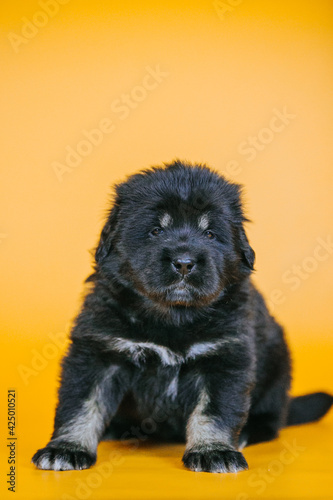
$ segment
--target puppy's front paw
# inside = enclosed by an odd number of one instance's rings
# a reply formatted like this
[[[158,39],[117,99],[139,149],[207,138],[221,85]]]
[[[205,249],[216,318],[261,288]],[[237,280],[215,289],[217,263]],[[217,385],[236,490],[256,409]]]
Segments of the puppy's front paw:
[[[215,448],[217,449],[203,450],[196,450],[194,449],[186,451],[183,457],[184,466],[193,471],[221,473],[234,473],[248,469],[248,465],[242,453],[232,450],[221,449]]]
[[[40,469],[61,471],[66,470],[79,470],[86,469],[93,465],[96,461],[96,454],[91,453],[86,450],[80,448],[76,445],[71,443],[63,443],[58,445],[54,444],[48,444],[45,448],[38,450],[32,458],[32,462]]]

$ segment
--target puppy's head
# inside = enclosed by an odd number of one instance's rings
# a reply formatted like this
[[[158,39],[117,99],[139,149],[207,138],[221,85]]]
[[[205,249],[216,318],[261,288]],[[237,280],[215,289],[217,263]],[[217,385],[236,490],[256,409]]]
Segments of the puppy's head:
[[[157,167],[132,176],[124,183],[116,186],[116,199],[102,233],[96,253],[97,266],[107,276],[131,288],[162,306],[176,306],[199,307],[213,302],[227,286],[241,280],[253,269],[254,253],[248,242],[243,226],[244,219],[240,198],[240,186],[229,182],[205,166],[191,166],[177,161],[164,167]]]

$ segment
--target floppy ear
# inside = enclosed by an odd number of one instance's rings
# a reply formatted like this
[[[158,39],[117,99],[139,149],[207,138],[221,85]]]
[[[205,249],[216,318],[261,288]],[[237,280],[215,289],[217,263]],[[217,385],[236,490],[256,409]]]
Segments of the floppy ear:
[[[100,239],[95,253],[95,259],[98,264],[110,253],[112,246],[113,238],[118,218],[119,210],[118,205],[114,205],[110,212],[106,223],[101,233]]]
[[[242,255],[242,261],[245,265],[245,266],[251,270],[254,270],[255,253],[251,246],[250,245],[244,229],[242,225],[238,229],[239,244]]]

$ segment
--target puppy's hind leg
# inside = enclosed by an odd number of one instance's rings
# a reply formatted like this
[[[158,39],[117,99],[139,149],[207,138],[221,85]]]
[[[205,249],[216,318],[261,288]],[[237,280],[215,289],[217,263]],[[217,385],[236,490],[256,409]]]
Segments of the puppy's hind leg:
[[[51,439],[47,446],[37,451],[31,460],[39,469],[67,470],[88,468],[95,463],[97,446],[106,426],[116,411],[129,383],[129,375],[124,368],[116,365],[104,366],[91,351],[85,354],[73,344],[69,353],[65,359],[63,365],[62,381],[59,393],[59,401],[56,413],[54,431]]]
[[[279,430],[285,426],[286,422],[289,403],[289,397],[288,393],[289,385],[289,380],[278,380],[257,403],[250,411],[248,419],[246,424],[242,430],[239,439],[239,447],[242,448],[245,446],[263,442],[270,441],[278,437]]]
[[[274,439],[278,436],[279,427],[276,419],[274,415],[268,413],[266,414],[250,415],[249,419],[246,425],[241,432],[239,439],[239,450],[249,445],[256,444],[262,442],[270,441]]]

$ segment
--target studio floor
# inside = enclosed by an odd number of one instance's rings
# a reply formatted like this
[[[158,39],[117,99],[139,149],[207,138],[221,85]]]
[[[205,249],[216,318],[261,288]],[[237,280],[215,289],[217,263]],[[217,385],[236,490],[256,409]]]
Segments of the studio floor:
[[[56,349],[56,343],[27,343],[23,345],[21,340],[17,353],[18,359],[6,388],[2,388],[1,428],[6,429],[6,413],[4,409],[8,389],[13,388],[16,392],[16,414],[17,418],[15,452],[15,494],[8,490],[7,477],[9,470],[8,460],[7,435],[3,435],[1,450],[1,483],[0,498],[15,498],[19,500],[67,500],[104,499],[127,500],[143,499],[147,500],[172,499],[232,499],[236,500],[261,499],[275,499],[324,500],[333,499],[333,411],[318,423],[284,429],[276,441],[245,448],[244,453],[249,465],[249,471],[228,475],[190,472],[184,469],[181,461],[184,445],[162,445],[154,443],[104,442],[99,445],[97,463],[91,470],[58,472],[37,470],[29,461],[37,448],[44,446],[51,434],[59,362],[63,349]],[[331,364],[333,345],[317,345],[313,343],[293,347],[294,369],[294,392],[298,394],[315,390],[332,390]],[[4,362],[9,372],[11,364],[8,354]],[[316,368],[311,374],[310,365]]]

